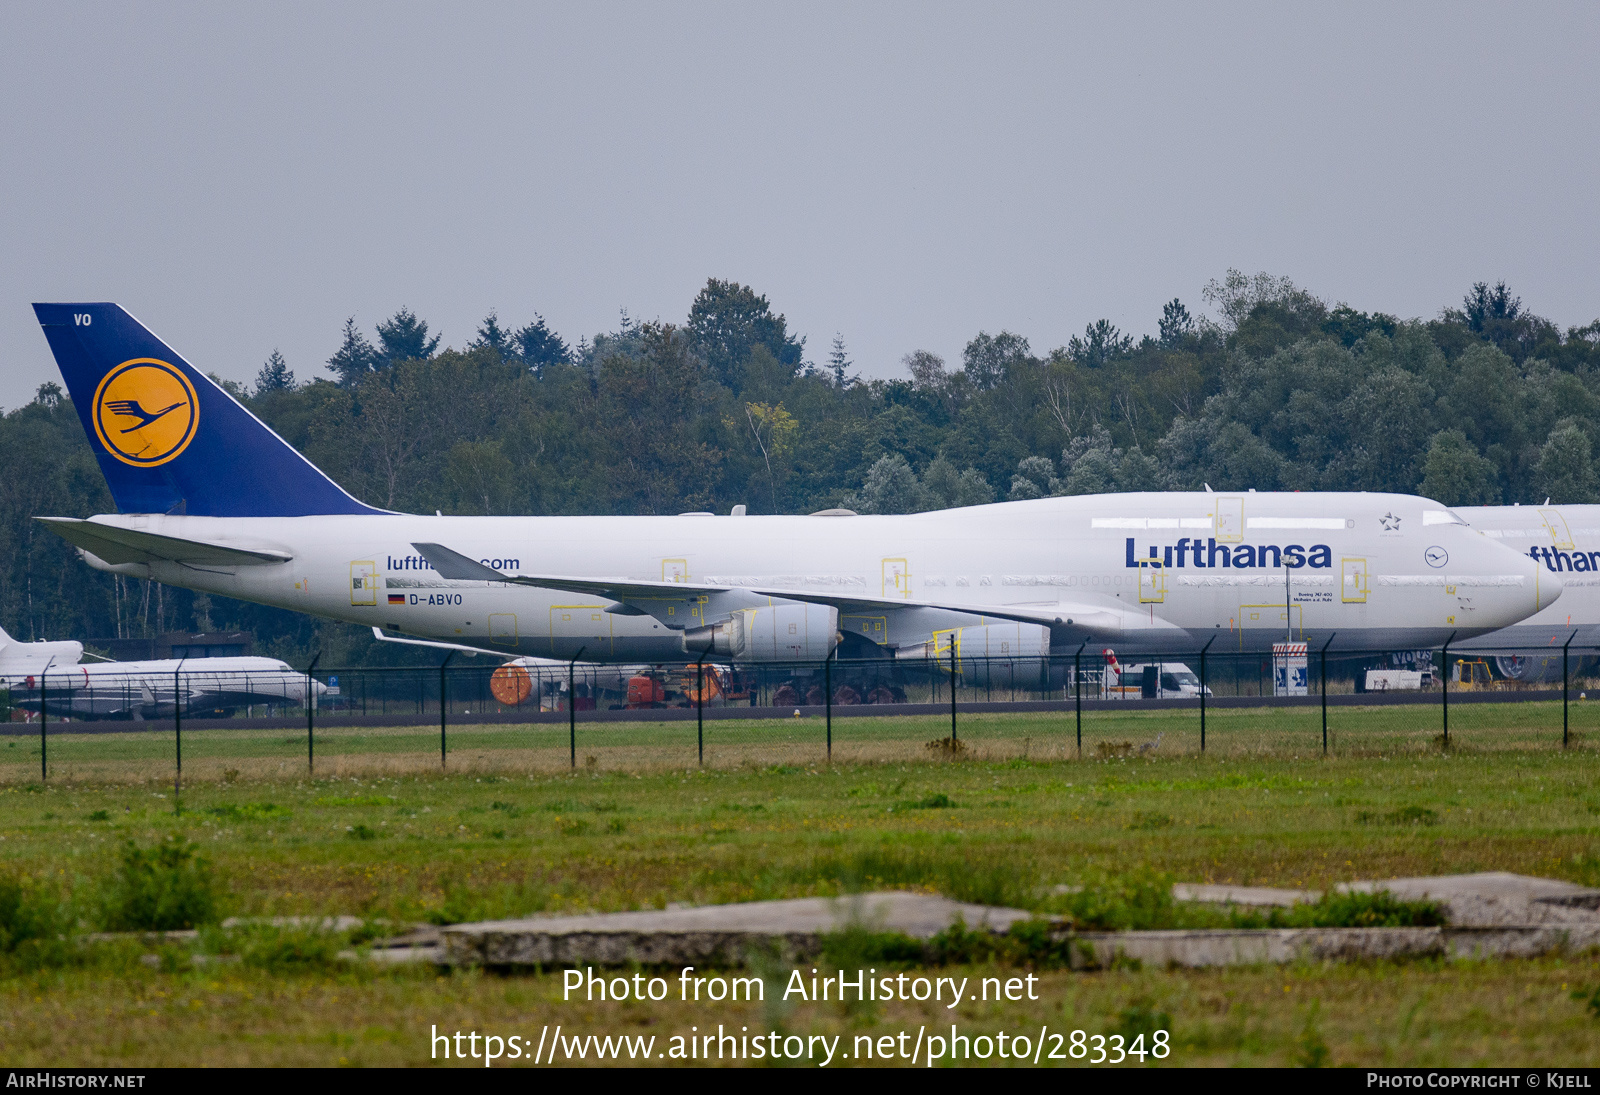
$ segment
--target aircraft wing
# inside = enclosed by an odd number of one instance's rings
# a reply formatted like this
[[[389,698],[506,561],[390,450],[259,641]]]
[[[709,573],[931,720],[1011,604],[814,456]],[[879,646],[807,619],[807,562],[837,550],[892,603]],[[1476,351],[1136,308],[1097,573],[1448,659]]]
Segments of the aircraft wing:
[[[508,575],[436,543],[417,543],[412,545],[444,579],[501,582],[600,596],[622,603],[636,614],[655,614],[643,606],[651,602],[707,596],[716,600],[721,595],[742,595],[827,605],[849,614],[931,609],[1046,626],[1094,638],[1119,639],[1132,630],[1178,630],[1178,626],[1151,614],[1077,602],[1059,602],[995,606],[925,600],[877,598],[785,588],[763,588],[621,578],[584,578],[548,575]]]
[[[196,541],[104,524],[93,520],[55,517],[36,517],[56,534],[110,564],[139,563],[166,561],[197,565],[268,565],[290,561],[294,557],[278,550],[259,548],[252,549]]]
[[[441,545],[432,543],[413,543],[414,547],[444,579],[497,582],[560,590],[603,597],[636,609],[631,614],[646,614],[634,606],[634,601],[680,600],[706,595],[726,594],[738,591],[738,587],[718,585],[619,578],[587,578],[547,575],[510,575],[490,567]]]
[[[372,626],[373,637],[378,641],[463,652],[473,655],[487,655],[507,660],[515,660],[522,657],[514,652],[490,650],[482,647],[452,643],[387,635],[379,626]]]

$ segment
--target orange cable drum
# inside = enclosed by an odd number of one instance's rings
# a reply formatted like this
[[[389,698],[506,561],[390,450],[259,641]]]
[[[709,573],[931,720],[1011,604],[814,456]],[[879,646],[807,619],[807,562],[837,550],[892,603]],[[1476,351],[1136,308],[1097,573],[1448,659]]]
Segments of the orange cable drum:
[[[491,693],[500,704],[507,706],[517,706],[527,701],[532,693],[532,681],[530,675],[524,667],[517,665],[504,665],[493,672],[490,682]]]

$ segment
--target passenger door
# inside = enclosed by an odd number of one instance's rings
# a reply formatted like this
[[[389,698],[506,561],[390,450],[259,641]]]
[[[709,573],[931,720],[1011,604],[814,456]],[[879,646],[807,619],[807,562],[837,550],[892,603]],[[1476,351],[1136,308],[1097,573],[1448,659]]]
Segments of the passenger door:
[[[1240,496],[1217,497],[1216,504],[1216,540],[1220,543],[1233,543],[1242,542],[1245,528],[1243,510],[1244,499]]]
[[[1163,603],[1166,591],[1166,570],[1158,559],[1148,559],[1139,561],[1139,599],[1141,603]]]
[[[1541,518],[1551,535],[1554,549],[1572,549],[1575,545],[1566,521],[1562,514],[1557,509],[1550,508],[1538,510]]]
[[[379,581],[374,561],[354,561],[350,564],[351,586],[351,596],[350,605],[355,606],[375,606]]]
[[[1364,603],[1368,600],[1369,582],[1367,560],[1363,558],[1341,558],[1341,598],[1344,603]]]
[[[909,599],[911,595],[911,579],[908,562],[905,558],[883,558],[882,563],[882,597],[887,598]]]
[[[491,642],[499,645],[516,646],[518,639],[517,617],[515,613],[491,613],[489,617],[489,636]]]

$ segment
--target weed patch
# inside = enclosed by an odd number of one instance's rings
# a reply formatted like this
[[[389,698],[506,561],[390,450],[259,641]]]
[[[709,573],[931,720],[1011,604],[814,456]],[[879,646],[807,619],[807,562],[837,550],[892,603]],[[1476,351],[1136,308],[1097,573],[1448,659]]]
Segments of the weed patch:
[[[1126,875],[1089,877],[1071,891],[1051,898],[1046,907],[1064,918],[1074,930],[1085,931],[1151,930],[1178,927],[1201,926],[1185,922],[1198,915],[1204,917],[1207,911],[1179,906],[1172,898],[1170,876],[1151,872],[1135,872]]]
[[[1589,1017],[1600,1020],[1600,986],[1592,989],[1579,988],[1571,992],[1571,998],[1584,1004]]]
[[[486,920],[516,918],[542,911],[549,907],[551,896],[549,888],[542,883],[502,884],[482,887],[451,880],[443,884],[443,902],[424,910],[422,918],[433,924],[444,925]]]
[[[1140,997],[1131,1002],[1119,1012],[1116,1032],[1122,1035],[1126,1044],[1132,1044],[1142,1036],[1145,1045],[1152,1045],[1156,1031],[1172,1031],[1172,1016],[1164,1010],[1158,1011],[1148,998]]]
[[[1301,903],[1285,908],[1274,908],[1264,914],[1254,910],[1232,912],[1230,926],[1242,928],[1293,928],[1316,927],[1349,928],[1442,926],[1447,920],[1444,907],[1436,902],[1424,900],[1402,900],[1384,889],[1371,892],[1327,892],[1317,902]]]
[[[1440,819],[1435,811],[1425,807],[1410,805],[1386,812],[1366,811],[1357,812],[1356,819],[1357,824],[1370,825],[1379,824],[1401,826],[1411,825],[1430,826],[1438,824]]]
[[[924,950],[925,960],[931,964],[966,965],[989,962],[1045,969],[1066,967],[1069,963],[1071,939],[1057,935],[1049,921],[1036,918],[1015,922],[1005,934],[969,929],[959,917],[955,923],[929,940]]]
[[[943,809],[954,808],[959,805],[944,793],[937,793],[915,800],[906,800],[897,804],[896,809]]]
[[[71,927],[71,916],[65,904],[54,891],[20,874],[0,875],[0,961],[26,969],[57,964],[68,947],[62,935]]]
[[[217,933],[204,940],[208,948],[225,955],[236,955],[244,965],[276,974],[291,974],[327,970],[339,965],[338,955],[346,940],[341,933],[306,927],[262,924]]]
[[[174,835],[150,848],[141,848],[131,841],[125,842],[112,875],[101,886],[101,920],[103,928],[113,931],[158,931],[191,929],[217,920],[217,884],[210,863],[198,855],[198,847]]]
[[[1331,1054],[1318,1022],[1321,1007],[1314,1001],[1308,1012],[1296,1044],[1295,1060],[1297,1065],[1306,1068],[1322,1068],[1328,1065]]]
[[[925,957],[923,943],[903,933],[875,931],[863,925],[853,924],[839,931],[825,934],[821,940],[822,958],[837,969],[844,970],[862,969],[875,965],[880,968],[907,968],[921,963]]]
[[[1153,830],[1171,827],[1174,823],[1174,819],[1166,813],[1138,811],[1126,827],[1131,830]]]
[[[209,808],[206,812],[221,819],[241,821],[279,821],[286,820],[292,816],[292,811],[285,807],[270,802],[260,803],[228,804]]]

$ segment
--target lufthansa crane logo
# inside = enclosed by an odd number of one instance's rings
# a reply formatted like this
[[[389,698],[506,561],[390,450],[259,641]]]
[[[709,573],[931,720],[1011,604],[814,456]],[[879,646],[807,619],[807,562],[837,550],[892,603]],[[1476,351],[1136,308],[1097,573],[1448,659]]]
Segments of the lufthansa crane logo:
[[[159,466],[179,456],[193,439],[198,420],[197,398],[192,384],[177,367],[155,358],[138,358],[118,364],[101,382],[95,394],[93,417],[97,437],[109,453],[126,464],[141,467]]]

